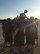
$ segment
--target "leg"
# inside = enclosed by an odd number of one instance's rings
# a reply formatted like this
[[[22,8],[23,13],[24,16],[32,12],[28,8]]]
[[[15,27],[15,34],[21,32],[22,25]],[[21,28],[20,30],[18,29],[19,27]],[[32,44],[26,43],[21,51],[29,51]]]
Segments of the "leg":
[[[3,47],[3,51],[4,50],[7,44],[7,41],[4,41]]]

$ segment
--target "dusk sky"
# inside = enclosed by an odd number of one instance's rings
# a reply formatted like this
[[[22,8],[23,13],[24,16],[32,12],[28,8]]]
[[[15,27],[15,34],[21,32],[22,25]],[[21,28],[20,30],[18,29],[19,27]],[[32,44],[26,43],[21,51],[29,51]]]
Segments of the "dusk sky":
[[[4,19],[5,17],[5,19],[9,17],[11,18],[15,18],[13,17],[17,16],[17,9],[18,11],[18,16],[19,14],[19,13],[23,12],[26,8],[28,11],[28,13],[26,14],[28,17],[33,16],[39,18],[40,18],[40,0],[0,0],[0,19]]]

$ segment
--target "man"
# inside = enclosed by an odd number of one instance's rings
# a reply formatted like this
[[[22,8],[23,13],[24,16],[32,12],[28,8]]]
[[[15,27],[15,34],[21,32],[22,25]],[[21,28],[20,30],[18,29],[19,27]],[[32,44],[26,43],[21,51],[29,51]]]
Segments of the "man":
[[[11,45],[12,43],[12,39],[13,41],[12,36],[12,23],[10,19],[10,18],[7,19],[6,28],[6,40],[7,38],[6,42],[7,40]]]
[[[37,18],[35,18],[35,22],[38,28],[38,22],[39,22]]]
[[[4,42],[3,49],[3,51],[6,46],[6,20],[3,20],[2,24],[3,34]]]
[[[6,20],[3,20],[2,24],[3,34],[4,39],[5,37],[5,26]]]
[[[35,18],[35,23],[37,28],[36,33],[36,41],[37,43],[36,48],[38,45],[38,32],[37,34],[38,26],[38,22],[39,22],[37,18]]]
[[[28,47],[30,45],[34,46],[35,45],[35,41],[36,37],[35,39],[37,30],[36,26],[34,22],[34,20],[35,22],[34,17],[30,17],[29,23],[27,24],[25,33],[26,35],[26,40]]]
[[[7,47],[6,43],[7,45],[7,41],[10,45],[10,46],[12,50],[12,40],[13,42],[12,35],[12,23],[10,19],[9,18],[6,20],[5,27],[5,40],[4,47],[5,49],[5,44]]]
[[[24,9],[24,13],[20,13],[20,18],[24,18],[22,19],[28,18],[25,14],[29,11],[25,10]]]
[[[24,45],[24,30],[23,26],[19,25],[21,26],[19,27],[14,40],[14,44],[17,48],[17,50],[19,54],[22,53],[22,48]]]

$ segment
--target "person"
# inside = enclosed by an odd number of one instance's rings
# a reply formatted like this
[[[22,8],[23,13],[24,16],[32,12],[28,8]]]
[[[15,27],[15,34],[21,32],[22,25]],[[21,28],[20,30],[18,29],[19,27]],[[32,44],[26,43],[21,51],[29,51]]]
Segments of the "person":
[[[23,18],[27,18],[27,16],[25,14],[29,11],[25,10],[24,9],[24,13],[20,13],[20,16]]]
[[[22,53],[22,48],[24,45],[24,28],[22,24],[23,23],[19,23],[19,25],[17,27],[18,31],[16,33],[14,40],[14,44],[17,48],[17,50],[19,54]]]
[[[38,30],[38,20],[39,19],[35,18],[35,22],[37,29],[36,31]],[[36,48],[38,45],[38,33],[36,32],[36,42],[37,40]]]
[[[5,30],[6,24],[6,20],[4,19],[2,23],[3,35],[4,40],[3,49],[3,51],[6,46],[6,32],[5,34],[6,28]]]
[[[34,49],[35,41],[36,34],[37,30],[36,32],[37,29],[36,26],[34,22],[34,17],[30,17],[29,22],[27,24],[25,33],[26,37],[26,41],[28,49],[31,45],[32,47],[32,49]],[[32,51],[33,53],[33,50]]]
[[[3,34],[4,39],[5,37],[5,26],[6,20],[3,20],[2,24]]]
[[[13,29],[11,20],[10,19],[10,18],[7,19],[6,28],[6,36],[7,40],[11,45],[13,40],[12,37],[12,29]]]
[[[23,13],[20,13],[20,18],[24,24],[25,25],[26,24],[26,20],[24,20],[29,18],[26,16],[26,13],[29,12],[25,9]]]
[[[5,39],[4,48],[6,44],[7,47],[7,41],[10,45],[11,50],[12,48],[12,40],[13,42],[12,35],[12,24],[10,19],[9,17],[6,21],[5,26]]]
[[[39,19],[35,18],[35,22],[38,28],[38,20]]]

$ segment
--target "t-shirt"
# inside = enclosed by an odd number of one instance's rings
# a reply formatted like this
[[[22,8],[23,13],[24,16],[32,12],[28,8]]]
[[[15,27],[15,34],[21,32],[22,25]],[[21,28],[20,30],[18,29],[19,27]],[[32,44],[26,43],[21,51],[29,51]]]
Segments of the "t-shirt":
[[[24,45],[24,32],[22,31],[18,31],[17,35],[16,33],[14,44],[17,46],[21,46]]]

